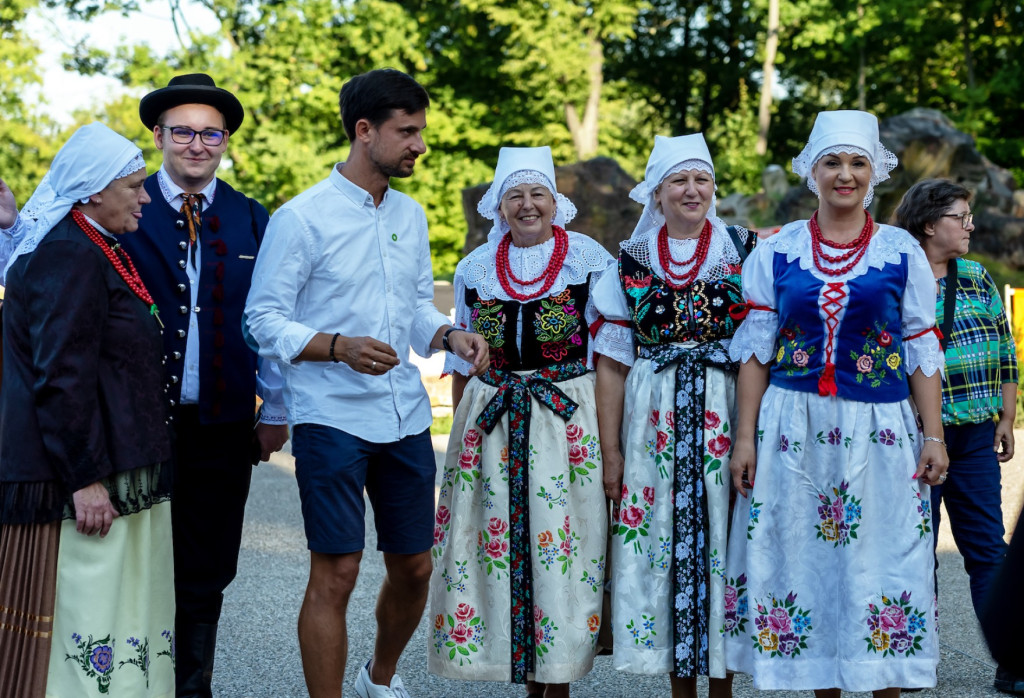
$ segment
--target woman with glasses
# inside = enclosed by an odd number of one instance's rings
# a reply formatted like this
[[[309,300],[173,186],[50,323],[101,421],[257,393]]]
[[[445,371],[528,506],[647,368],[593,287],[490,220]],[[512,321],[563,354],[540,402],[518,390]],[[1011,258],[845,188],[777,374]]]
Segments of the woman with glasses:
[[[919,182],[908,190],[894,213],[894,223],[912,233],[924,249],[936,281],[936,314],[945,352],[945,371],[942,393],[942,418],[950,463],[949,480],[931,489],[931,508],[936,532],[940,521],[940,503],[944,500],[954,538],[966,564],[975,612],[980,616],[988,590],[1006,552],[1001,504],[1000,464],[1010,461],[1014,451],[1014,424],[1018,375],[1014,342],[998,289],[985,268],[977,262],[961,258],[968,252],[973,225],[969,190],[948,180],[930,179]],[[1024,691],[1024,677],[1015,677],[999,666],[996,675],[996,688],[1007,691]]]

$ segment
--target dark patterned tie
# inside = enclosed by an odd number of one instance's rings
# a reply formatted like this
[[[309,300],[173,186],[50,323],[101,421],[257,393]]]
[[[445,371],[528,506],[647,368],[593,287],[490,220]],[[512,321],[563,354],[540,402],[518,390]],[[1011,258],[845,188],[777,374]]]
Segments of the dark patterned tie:
[[[201,216],[202,194],[182,193],[183,202],[180,211],[185,218],[188,227],[190,243],[190,254],[192,266],[195,267],[195,257],[198,241],[201,231]]]

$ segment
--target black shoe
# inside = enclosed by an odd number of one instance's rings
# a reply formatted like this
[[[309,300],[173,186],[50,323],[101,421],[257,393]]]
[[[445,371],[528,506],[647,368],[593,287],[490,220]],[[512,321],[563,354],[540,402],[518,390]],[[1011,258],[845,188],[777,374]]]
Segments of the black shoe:
[[[1024,696],[1024,677],[1015,675],[1006,670],[1001,667],[997,667],[994,683],[995,689],[1001,692],[1020,696]]]

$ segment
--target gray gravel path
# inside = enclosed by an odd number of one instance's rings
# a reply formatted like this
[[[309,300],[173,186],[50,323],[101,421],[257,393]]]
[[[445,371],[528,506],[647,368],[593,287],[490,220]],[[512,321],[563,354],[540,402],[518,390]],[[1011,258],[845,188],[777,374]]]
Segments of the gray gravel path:
[[[292,458],[282,452],[256,470],[248,504],[238,577],[226,594],[217,654],[214,693],[219,698],[297,698],[306,697],[295,627],[308,572],[308,561]],[[981,696],[1003,696],[992,688],[994,665],[985,648],[969,600],[968,581],[945,520],[940,530],[939,555],[941,646],[938,687],[913,694],[922,698],[971,698]],[[368,514],[367,552],[349,610],[350,643],[345,695],[353,695],[354,670],[371,655],[375,629],[373,608],[384,570]],[[398,668],[413,698],[523,697],[523,688],[501,684],[450,681],[426,673],[427,620],[423,618]],[[657,697],[669,695],[667,677],[639,677],[614,671],[610,657],[599,657],[592,673],[572,686],[574,697]],[[1004,519],[1008,530],[1012,530],[1024,496],[1024,456],[1019,455],[1003,468]],[[741,698],[757,695],[748,677],[736,676],[734,696]],[[442,459],[446,439],[435,439],[435,450]],[[1024,451],[1024,431],[1017,430],[1018,455]],[[776,692],[770,695],[786,698],[810,693]]]

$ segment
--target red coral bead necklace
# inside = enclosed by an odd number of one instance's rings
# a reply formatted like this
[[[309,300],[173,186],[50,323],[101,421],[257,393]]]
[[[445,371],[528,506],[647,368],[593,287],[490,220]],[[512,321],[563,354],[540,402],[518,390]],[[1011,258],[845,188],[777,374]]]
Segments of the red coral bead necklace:
[[[689,259],[678,261],[672,257],[669,245],[669,237],[666,224],[662,226],[657,236],[657,245],[660,264],[666,275],[664,281],[671,289],[680,290],[690,285],[696,280],[697,276],[707,257],[712,235],[712,226],[709,220],[705,219],[705,223],[697,240],[697,244],[693,254]],[[678,274],[673,271],[673,267],[686,268],[683,273]]]
[[[866,222],[857,238],[847,243],[826,242],[817,220],[818,211],[814,211],[810,219],[809,225],[811,233],[812,254],[815,267],[824,274],[835,277],[843,275],[850,271],[863,257],[868,248],[873,231],[874,223],[870,214],[865,210]],[[822,246],[826,244],[836,249],[846,250],[839,255],[832,255],[824,251]],[[842,264],[842,266],[834,268],[824,266],[823,260],[832,264]]]
[[[548,264],[544,271],[534,279],[524,280],[520,279],[513,274],[509,259],[509,249],[512,243],[511,232],[506,233],[499,243],[496,255],[496,262],[498,279],[505,292],[512,298],[518,301],[523,302],[539,298],[548,292],[558,277],[567,255],[569,244],[567,232],[562,228],[553,224],[554,249]],[[543,280],[543,284],[539,290],[533,293],[520,293],[512,287],[510,280],[524,287],[533,285]]]
[[[89,239],[100,248],[120,276],[136,296],[149,306],[150,314],[154,316],[161,328],[163,327],[156,304],[148,291],[129,256],[119,243],[108,244],[100,233],[79,210],[73,209],[72,218]]]

